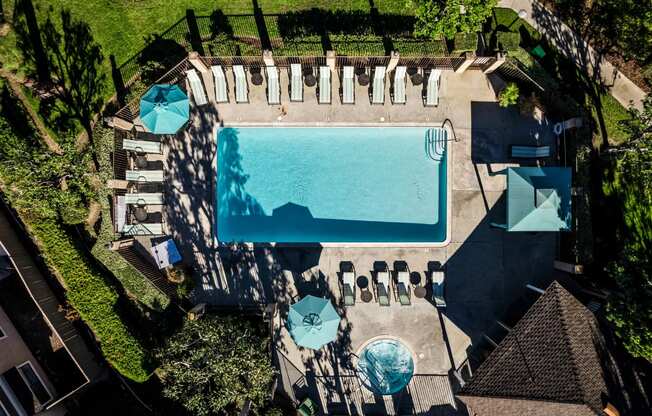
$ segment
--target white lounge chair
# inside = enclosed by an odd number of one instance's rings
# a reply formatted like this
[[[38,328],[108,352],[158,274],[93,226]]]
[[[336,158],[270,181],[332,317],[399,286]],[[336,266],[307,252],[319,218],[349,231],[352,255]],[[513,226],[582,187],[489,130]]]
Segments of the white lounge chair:
[[[290,101],[303,101],[303,76],[301,64],[291,64],[290,67],[291,76],[290,85]]]
[[[393,104],[406,104],[406,72],[407,66],[397,66],[394,73],[393,96]]]
[[[386,66],[376,66],[374,72],[374,76],[372,90],[372,104],[384,104],[385,80]]]
[[[510,148],[510,157],[515,158],[532,159],[547,158],[551,156],[550,146],[515,145],[511,145]]]
[[[226,79],[225,74],[222,67],[218,65],[219,66],[212,66],[211,69],[213,74],[215,87],[215,99],[217,103],[228,102],[228,92]]]
[[[267,92],[268,104],[280,104],[280,93],[279,78],[278,69],[274,66],[266,66],[267,80]]]
[[[124,195],[126,204],[151,205],[163,205],[164,201],[163,194],[161,193],[128,193]]]
[[[115,227],[116,225],[115,231],[119,231],[122,230],[126,222],[126,215],[127,209],[124,195],[118,195],[115,200],[114,212],[115,222]]]
[[[355,100],[355,96],[354,92],[355,88],[354,79],[354,66],[343,66],[342,83],[342,104],[354,104]]]
[[[441,308],[446,308],[445,293],[445,273],[443,270],[431,271],[432,293],[432,298],[434,303],[436,307]]]
[[[134,235],[132,236],[141,235],[163,235],[163,223],[140,223],[138,224],[128,224],[124,225],[121,231],[123,235]]]
[[[138,140],[124,139],[123,142],[123,149],[130,151],[146,153],[155,154],[162,154],[161,143],[159,142]]]
[[[437,106],[439,102],[439,92],[440,86],[441,70],[437,69],[433,69],[430,73],[427,84],[425,106]]]
[[[127,181],[140,182],[163,182],[164,178],[164,172],[161,170],[127,170],[125,173],[125,178]]]
[[[318,101],[321,104],[331,104],[331,72],[330,67],[326,66],[321,66],[319,69],[319,78]]]
[[[347,272],[342,272],[342,287],[345,306],[351,306],[355,305],[355,299],[356,295],[355,290],[355,273],[351,271]]]
[[[193,98],[196,105],[199,106],[207,104],[207,100],[203,85],[197,73],[194,69],[191,69],[186,72],[192,93]]]
[[[410,279],[408,271],[399,271],[397,278],[397,289],[400,305],[406,306],[411,304],[410,295]]]
[[[248,103],[248,86],[246,76],[243,65],[233,65],[233,71],[235,79],[235,85],[236,103]]]
[[[389,306],[390,304],[389,287],[390,289],[390,275],[388,270],[377,272],[377,280],[376,285],[377,295],[378,301],[380,306]]]

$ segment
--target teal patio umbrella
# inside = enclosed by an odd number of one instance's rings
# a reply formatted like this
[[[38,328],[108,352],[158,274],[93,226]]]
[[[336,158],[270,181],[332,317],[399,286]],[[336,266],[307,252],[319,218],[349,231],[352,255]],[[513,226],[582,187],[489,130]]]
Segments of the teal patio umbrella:
[[[324,345],[331,342],[336,338],[340,321],[341,319],[328,299],[308,295],[290,307],[287,325],[290,333],[297,345],[313,349],[319,349]]]
[[[140,118],[147,129],[154,134],[174,134],[189,120],[189,101],[187,96],[177,85],[157,84],[149,89],[142,97],[140,101]]]

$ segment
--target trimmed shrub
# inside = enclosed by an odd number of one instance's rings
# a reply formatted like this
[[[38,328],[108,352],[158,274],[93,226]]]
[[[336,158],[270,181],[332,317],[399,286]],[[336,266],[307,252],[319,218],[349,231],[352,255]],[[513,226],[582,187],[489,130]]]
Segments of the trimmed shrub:
[[[457,33],[454,38],[454,52],[458,53],[467,52],[473,52],[477,51],[478,37],[477,33],[473,32],[474,33]]]
[[[518,49],[520,44],[520,34],[511,32],[497,32],[496,37],[497,49],[503,51],[513,51]]]

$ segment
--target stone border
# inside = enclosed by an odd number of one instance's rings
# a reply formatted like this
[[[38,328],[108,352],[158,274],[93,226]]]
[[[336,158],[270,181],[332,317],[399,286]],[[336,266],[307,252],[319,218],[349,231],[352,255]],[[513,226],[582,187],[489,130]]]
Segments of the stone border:
[[[447,143],[446,150],[447,154],[446,163],[446,231],[444,241],[440,242],[314,242],[292,243],[295,245],[319,243],[322,247],[330,247],[345,248],[349,247],[356,248],[368,247],[377,248],[385,247],[390,248],[441,248],[450,245],[452,234],[452,193],[453,161],[453,146]],[[217,134],[220,128],[237,127],[271,127],[275,128],[292,127],[437,127],[446,129],[449,143],[455,140],[454,134],[446,122],[437,123],[405,122],[399,123],[365,122],[286,122],[279,121],[274,123],[254,122],[223,123],[214,129],[215,143],[217,147]],[[217,149],[214,154],[213,168],[215,173],[214,178],[213,194],[215,195],[215,201],[217,205]],[[216,248],[221,244],[217,238],[215,220],[214,218],[213,237],[213,243]],[[250,242],[243,242],[251,248],[256,243]],[[272,242],[266,242],[273,246],[284,243]]]

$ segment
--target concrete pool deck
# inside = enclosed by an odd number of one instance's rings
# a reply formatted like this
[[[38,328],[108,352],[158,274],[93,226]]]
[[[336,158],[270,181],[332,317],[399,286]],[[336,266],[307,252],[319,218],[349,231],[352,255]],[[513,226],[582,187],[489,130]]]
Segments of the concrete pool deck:
[[[356,414],[404,414],[410,406],[417,413],[456,414],[448,374],[463,363],[472,347],[512,301],[524,293],[527,282],[543,287],[551,280],[558,236],[552,233],[507,233],[489,226],[489,222],[503,222],[505,217],[505,176],[496,173],[513,164],[507,157],[510,144],[555,144],[550,126],[520,116],[516,108],[502,109],[497,105],[493,91],[482,71],[468,70],[464,74],[443,71],[440,104],[437,108],[424,108],[421,102],[421,89],[407,84],[407,105],[392,106],[386,91],[386,105],[371,106],[363,88],[356,86],[356,105],[341,105],[334,86],[332,105],[317,105],[314,90],[306,89],[304,103],[288,103],[285,74],[281,74],[283,109],[267,105],[264,86],[250,86],[250,103],[209,105],[192,109],[192,118],[187,130],[163,142],[167,168],[166,219],[186,263],[194,268],[197,276],[194,301],[220,305],[279,304],[276,342],[282,376],[280,382],[287,394],[298,399],[309,393],[328,412]],[[450,244],[440,248],[420,247],[274,247],[264,244],[218,248],[213,245],[215,132],[220,123],[277,123],[282,111],[286,112],[282,122],[309,123],[319,121],[350,123],[379,122],[381,117],[392,122],[429,123],[451,120],[457,140],[453,143],[450,179],[452,212]],[[352,262],[358,275],[369,277],[375,262],[385,261],[393,271],[395,261],[403,261],[423,279],[429,263],[437,263],[446,268],[446,296],[448,307],[442,315],[427,301],[413,298],[413,306],[381,308],[375,302],[347,308],[341,341],[317,352],[299,351],[283,331],[283,308],[306,294],[330,297],[338,306],[341,300],[338,273],[343,261]],[[375,397],[363,388],[356,387],[357,379],[338,364],[368,340],[383,333],[398,336],[425,357],[417,359],[417,371],[421,373],[399,397]]]

